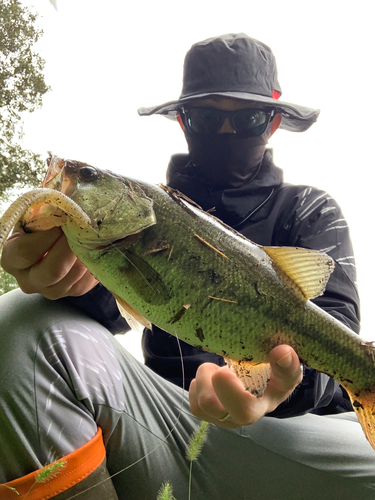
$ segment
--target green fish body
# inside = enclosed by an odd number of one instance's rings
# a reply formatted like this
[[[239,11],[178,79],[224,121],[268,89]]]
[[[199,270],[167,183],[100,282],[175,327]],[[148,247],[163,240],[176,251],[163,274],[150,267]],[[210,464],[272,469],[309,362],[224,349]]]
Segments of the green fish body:
[[[90,224],[84,229],[69,219],[63,227],[71,249],[98,280],[114,294],[125,314],[144,324],[154,324],[197,348],[223,355],[240,365],[265,363],[271,348],[285,343],[293,347],[303,363],[332,377],[345,387],[349,394],[365,433],[371,444],[375,448],[375,347],[307,299],[322,294],[334,264],[329,257],[316,251],[293,248],[262,247],[251,242],[187,200],[180,194],[163,186],[157,186],[130,179],[77,162],[67,161],[59,175],[44,186],[61,189],[65,185],[65,192],[90,218]]]

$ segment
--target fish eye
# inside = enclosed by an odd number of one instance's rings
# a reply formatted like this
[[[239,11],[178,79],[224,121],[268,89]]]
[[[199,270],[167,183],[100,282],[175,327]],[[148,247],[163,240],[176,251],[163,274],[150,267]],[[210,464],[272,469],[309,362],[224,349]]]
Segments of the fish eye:
[[[96,181],[98,177],[98,173],[96,169],[94,167],[88,166],[82,166],[79,171],[79,175],[82,180],[86,182],[92,182]]]

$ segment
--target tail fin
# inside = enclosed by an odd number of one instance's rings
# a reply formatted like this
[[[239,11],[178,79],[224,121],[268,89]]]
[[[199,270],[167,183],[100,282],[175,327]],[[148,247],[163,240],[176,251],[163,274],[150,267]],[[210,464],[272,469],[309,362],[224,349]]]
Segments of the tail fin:
[[[375,451],[375,394],[369,391],[365,391],[359,392],[355,394],[351,393],[350,390],[346,389],[348,393],[357,416],[360,423],[367,439]]]

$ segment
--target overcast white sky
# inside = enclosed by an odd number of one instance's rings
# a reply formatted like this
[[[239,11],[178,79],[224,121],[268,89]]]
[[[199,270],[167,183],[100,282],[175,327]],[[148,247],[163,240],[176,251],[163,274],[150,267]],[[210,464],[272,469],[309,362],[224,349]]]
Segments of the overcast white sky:
[[[128,2],[116,0],[57,0],[58,11],[46,0],[21,0],[26,5],[32,5],[40,14],[39,25],[44,29],[44,36],[37,48],[46,61],[45,77],[52,90],[45,98],[43,108],[25,118],[25,146],[46,156],[48,150],[63,157],[84,161],[150,182],[162,182],[170,154],[186,151],[185,141],[177,124],[159,116],[141,118],[137,114],[137,107],[155,105],[178,97],[181,89],[183,59],[186,52],[194,42],[213,36],[231,32],[243,32],[268,44],[276,55],[283,100],[322,110],[319,120],[309,131],[302,134],[278,131],[272,139],[276,163],[283,168],[287,182],[313,185],[326,190],[338,200],[350,225],[357,260],[362,307],[362,336],[375,341],[371,315],[374,276],[372,207],[374,172],[372,125],[374,112],[374,88],[373,49],[374,45],[373,8],[371,1],[319,0],[312,2],[285,0],[220,2],[209,0],[182,2],[171,0]]]

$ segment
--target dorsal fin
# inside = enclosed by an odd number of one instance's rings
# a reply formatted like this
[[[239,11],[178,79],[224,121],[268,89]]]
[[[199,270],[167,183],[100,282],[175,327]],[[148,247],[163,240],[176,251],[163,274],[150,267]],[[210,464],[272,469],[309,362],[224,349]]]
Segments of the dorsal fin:
[[[309,249],[292,247],[263,247],[263,249],[282,271],[299,287],[306,299],[311,299],[323,294],[330,276],[334,268],[334,260],[326,254],[318,251]]]
[[[144,327],[152,329],[152,324],[127,303],[124,299],[113,293],[113,295],[116,299],[117,305],[121,314],[128,323],[132,329],[142,333]]]

